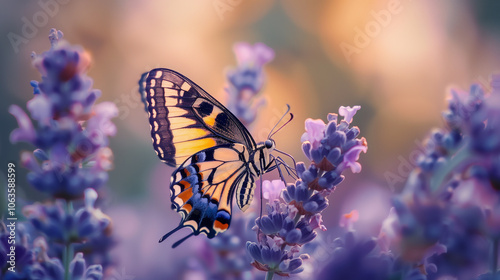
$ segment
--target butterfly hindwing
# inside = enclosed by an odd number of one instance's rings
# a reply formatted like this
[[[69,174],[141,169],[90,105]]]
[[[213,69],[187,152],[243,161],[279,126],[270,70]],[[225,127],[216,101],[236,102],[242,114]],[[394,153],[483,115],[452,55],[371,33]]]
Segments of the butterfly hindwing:
[[[154,148],[160,159],[170,166],[178,166],[190,156],[199,151],[208,148],[231,143],[241,143],[251,149],[256,145],[250,134],[237,118],[214,98],[193,82],[177,72],[167,69],[154,69],[142,76],[140,84],[140,89],[145,106],[148,113],[151,127],[151,134]]]
[[[248,190],[248,195],[243,196],[248,206],[253,196],[254,183],[253,176],[246,167],[244,159],[248,159],[248,151],[244,145],[238,144],[228,144],[207,149],[199,152],[188,158],[172,175],[171,192],[172,208],[181,214],[182,218],[181,223],[182,227],[190,227],[196,235],[203,232],[210,238],[224,231],[229,227],[231,219],[231,209],[234,192],[240,189]]]

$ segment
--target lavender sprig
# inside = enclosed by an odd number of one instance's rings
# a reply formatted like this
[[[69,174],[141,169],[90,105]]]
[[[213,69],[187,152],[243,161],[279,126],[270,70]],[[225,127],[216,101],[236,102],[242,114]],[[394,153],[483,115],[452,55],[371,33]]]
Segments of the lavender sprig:
[[[227,86],[225,89],[228,95],[228,100],[227,107],[247,128],[251,126],[256,117],[258,109],[266,104],[265,98],[257,98],[265,82],[265,77],[263,69],[264,65],[271,61],[274,57],[274,51],[263,43],[257,43],[253,46],[244,42],[234,44],[234,52],[238,62],[238,67],[227,70]]]
[[[266,79],[263,67],[274,58],[274,53],[272,49],[262,43],[250,44],[241,42],[235,44],[233,48],[238,64],[235,68],[229,69],[226,73],[227,84],[225,89],[228,97],[228,108],[249,130],[256,119],[258,109],[266,103],[264,97],[258,97],[263,88]],[[194,261],[201,263],[200,267],[210,279],[252,279],[254,275],[245,248],[245,240],[256,240],[251,229],[255,215],[250,208],[244,215],[237,212],[233,213],[231,227],[225,232],[216,238],[208,240],[206,244]]]
[[[253,258],[252,266],[267,272],[267,279],[272,279],[274,274],[285,276],[303,271],[302,262],[310,257],[308,254],[300,254],[301,247],[315,239],[317,235],[316,229],[327,230],[322,223],[321,213],[328,205],[327,197],[344,178],[342,174],[344,170],[350,168],[353,173],[361,172],[361,166],[357,161],[361,152],[367,152],[367,141],[363,138],[357,138],[359,134],[359,128],[350,126],[352,118],[360,107],[356,105],[354,108],[346,107],[341,107],[338,112],[345,118],[338,123],[337,114],[328,114],[328,125],[320,120],[306,119],[306,132],[302,137],[304,154],[312,161],[307,169],[303,162],[297,164],[296,169],[299,176],[295,183],[285,187],[282,181],[267,182],[263,183],[265,197],[269,199],[267,206],[267,214],[257,219],[255,229],[258,235],[258,242],[247,242],[247,250]]]
[[[401,195],[394,198],[393,209],[383,225],[379,239],[380,247],[413,266],[421,266],[423,275],[429,274],[446,277],[464,277],[468,279],[476,278],[478,274],[485,272],[488,250],[490,246],[490,271],[476,279],[496,279],[498,274],[497,269],[498,244],[500,229],[500,195],[499,191],[500,164],[500,76],[492,76],[492,91],[486,94],[479,85],[471,85],[470,92],[452,89],[447,111],[443,113],[445,127],[432,132],[426,142],[426,151],[411,174]],[[434,264],[430,265],[431,259]]]
[[[42,279],[102,279],[102,264],[87,266],[83,253],[73,254],[76,244],[88,244],[110,234],[110,218],[94,207],[98,196],[96,191],[106,183],[108,176],[107,172],[112,168],[112,152],[108,147],[108,137],[116,134],[116,128],[110,120],[118,114],[116,106],[109,102],[94,104],[97,98],[101,95],[100,91],[92,89],[92,79],[85,74],[90,62],[90,56],[81,47],[70,45],[62,39],[63,33],[52,28],[49,37],[52,46],[50,50],[40,55],[32,54],[33,64],[42,75],[42,82],[32,81],[34,96],[27,104],[31,119],[18,105],[11,105],[9,111],[17,120],[19,127],[10,134],[11,143],[28,142],[37,148],[32,152],[22,152],[21,157],[22,164],[29,169],[28,180],[33,187],[51,196],[55,200],[45,204],[37,203],[23,207],[23,212],[37,232],[33,232],[33,237],[40,235],[32,242],[17,240],[24,250],[30,252],[31,258],[14,272],[7,272],[4,277],[16,279],[32,278],[36,273]],[[74,205],[83,205],[78,209],[74,209]],[[86,252],[92,256],[93,249]],[[37,125],[33,124],[32,119],[36,121]]]

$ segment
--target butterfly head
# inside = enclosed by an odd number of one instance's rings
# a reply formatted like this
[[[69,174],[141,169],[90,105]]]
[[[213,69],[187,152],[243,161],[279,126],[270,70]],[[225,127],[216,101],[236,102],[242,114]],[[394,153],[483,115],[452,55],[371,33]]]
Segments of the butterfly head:
[[[273,139],[269,139],[264,142],[264,144],[265,148],[272,151],[273,150],[275,149],[276,145],[275,146],[275,141]]]

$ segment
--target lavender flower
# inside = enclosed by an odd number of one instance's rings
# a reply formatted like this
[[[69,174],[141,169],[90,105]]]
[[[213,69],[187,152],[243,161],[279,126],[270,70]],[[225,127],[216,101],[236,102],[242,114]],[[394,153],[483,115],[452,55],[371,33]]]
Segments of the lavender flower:
[[[72,46],[62,40],[62,33],[53,29],[51,35],[52,48],[41,55],[33,55],[33,65],[42,73],[42,82],[31,82],[35,95],[27,104],[31,116],[39,124],[35,127],[25,112],[16,105],[10,107],[9,112],[16,117],[19,127],[12,132],[10,138],[13,143],[22,141],[31,143],[38,148],[33,155],[26,153],[22,154],[22,163],[31,170],[27,180],[38,190],[49,193],[56,197],[71,199],[82,197],[85,189],[90,188],[99,189],[107,180],[107,172],[111,167],[112,152],[107,148],[108,138],[116,133],[115,125],[110,122],[111,118],[117,116],[117,107],[108,101],[94,106],[96,99],[101,95],[100,91],[91,89],[92,80],[84,74],[90,62],[89,55],[79,47]]]
[[[259,270],[267,271],[267,279],[272,279],[274,274],[285,276],[303,271],[302,260],[309,258],[307,254],[298,255],[302,246],[314,240],[317,236],[316,229],[327,230],[322,223],[321,213],[328,205],[327,197],[344,178],[342,172],[349,167],[354,172],[361,171],[361,165],[357,162],[360,152],[366,152],[367,144],[364,138],[358,139],[359,131],[357,127],[349,128],[350,123],[359,106],[352,108],[348,107],[341,107],[339,111],[344,118],[338,125],[337,120],[337,115],[329,113],[327,126],[322,120],[306,120],[306,132],[302,137],[304,154],[313,161],[307,169],[304,163],[298,163],[296,169],[299,176],[295,183],[286,186],[280,181],[282,187],[278,187],[278,182],[264,183],[269,201],[267,205],[267,214],[257,219],[255,229],[258,235],[258,242],[247,242],[247,250],[254,260],[252,264]],[[282,188],[281,196],[282,201],[277,193]],[[268,187],[272,184],[273,188]]]
[[[345,169],[350,168],[353,173],[357,173],[361,171],[361,166],[357,161],[361,152],[367,152],[367,144],[365,138],[357,138],[360,132],[359,127],[348,127],[356,111],[361,108],[357,106],[351,108],[342,106],[339,110],[340,115],[345,119],[337,123],[337,114],[328,114],[329,123],[325,125],[322,120],[318,120],[306,119],[306,131],[301,138],[303,142],[302,147],[304,153],[313,163],[307,170],[304,164],[297,164],[297,171],[299,176],[310,188],[321,191],[322,190],[332,191],[336,185],[343,181],[344,177],[342,173]]]
[[[485,93],[479,85],[471,86],[470,91],[452,90],[447,110],[443,115],[446,127],[432,131],[426,143],[426,153],[419,159],[418,166],[410,175],[402,194],[393,199],[394,208],[382,228],[378,241],[384,251],[393,253],[406,265],[422,267],[422,271],[433,279],[444,277],[463,279],[472,279],[483,273],[478,279],[495,279],[497,271],[498,245],[500,222],[498,206],[500,202],[500,195],[498,189],[500,174],[498,164],[500,156],[500,127],[499,123],[500,109],[499,86],[500,76],[493,76],[491,93]],[[483,274],[487,268],[485,260],[489,256],[488,247],[491,247],[490,273]]]
[[[17,120],[19,127],[10,134],[11,142],[27,142],[38,148],[31,152],[22,152],[21,157],[22,164],[29,169],[28,180],[33,187],[52,196],[55,201],[43,204],[35,203],[24,207],[22,211],[40,235],[30,245],[25,239],[19,249],[19,256],[29,256],[29,260],[15,272],[9,271],[5,274],[6,279],[101,279],[103,274],[101,265],[91,265],[87,267],[83,253],[73,254],[76,243],[92,244],[102,236],[110,236],[110,218],[94,207],[98,196],[95,190],[103,186],[108,178],[107,171],[112,168],[112,152],[108,147],[108,137],[116,134],[116,129],[110,119],[116,116],[118,111],[114,104],[107,102],[94,104],[97,98],[101,95],[100,91],[92,89],[92,80],[85,73],[91,58],[80,46],[72,46],[62,40],[63,32],[52,29],[49,37],[52,46],[50,50],[40,55],[32,54],[33,66],[38,69],[42,76],[42,82],[32,81],[34,97],[26,103],[32,119],[18,105],[11,105],[9,111]],[[94,252],[87,247],[86,254],[91,256]],[[75,211],[73,206],[83,205]],[[31,120],[36,120],[36,127]],[[83,204],[80,198],[86,199]]]
[[[238,63],[238,67],[227,71],[227,75],[228,85],[225,89],[228,95],[228,102],[227,107],[247,128],[255,120],[258,109],[267,103],[264,98],[255,99],[263,87],[265,80],[263,69],[264,65],[271,61],[274,57],[274,51],[262,43],[257,43],[253,46],[247,43],[238,43],[234,45],[234,50]]]

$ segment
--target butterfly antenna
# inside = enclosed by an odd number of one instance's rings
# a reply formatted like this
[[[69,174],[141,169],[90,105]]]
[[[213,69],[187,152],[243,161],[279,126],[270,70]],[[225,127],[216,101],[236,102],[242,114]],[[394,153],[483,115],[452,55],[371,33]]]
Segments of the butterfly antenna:
[[[293,120],[294,116],[291,112],[290,114],[290,119],[286,122],[284,124],[271,134],[269,135],[269,139],[270,138],[275,134],[278,132],[290,122]]]
[[[288,103],[287,105],[287,109],[285,113],[283,115],[274,126],[271,130],[267,138],[269,139],[273,134],[274,136],[273,130],[274,132],[274,130],[285,116],[289,113],[290,109],[290,105]],[[292,120],[293,118],[293,114],[290,115],[292,115]],[[291,120],[291,119],[290,119],[287,123]],[[281,130],[281,127],[280,128]]]
[[[172,248],[176,248],[178,246],[183,242],[195,234],[193,231],[192,233],[183,238],[176,242],[172,245]]]

